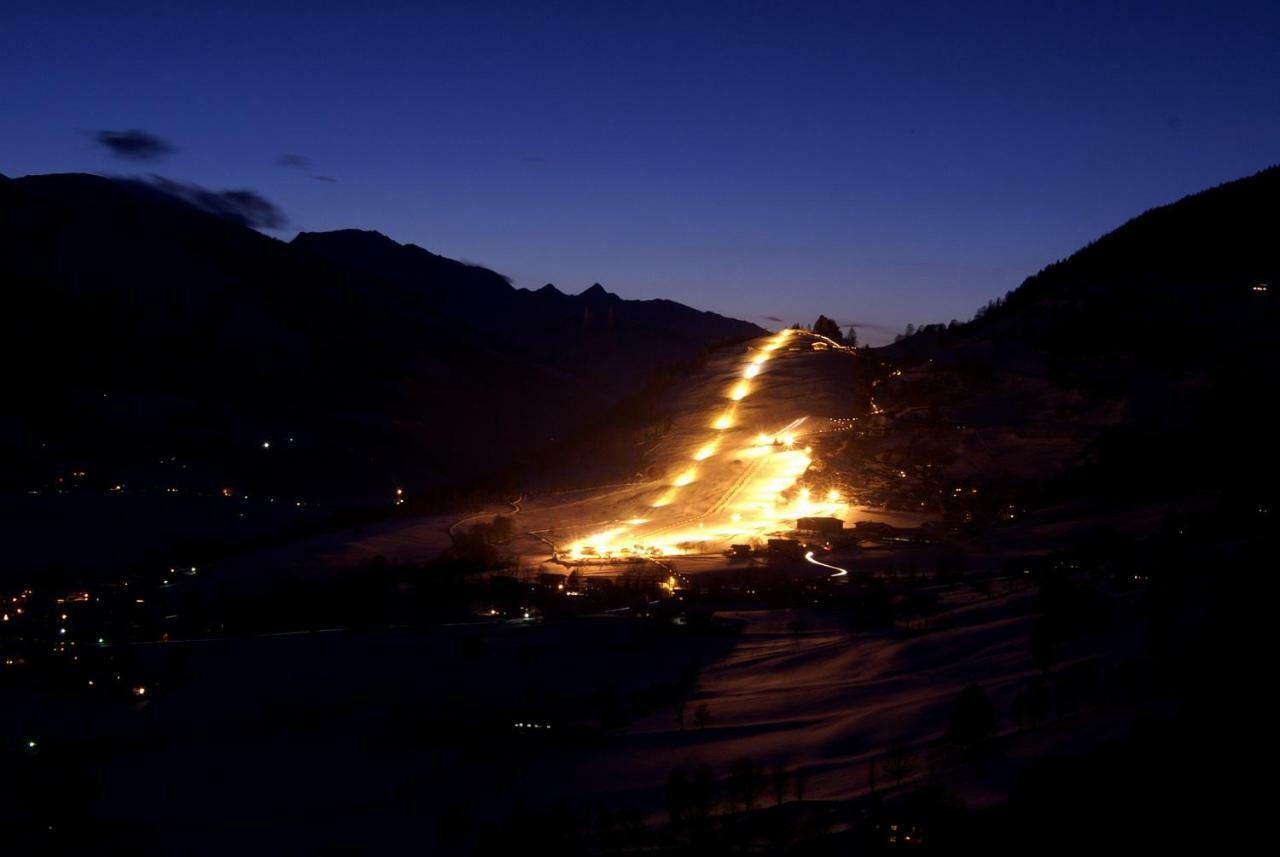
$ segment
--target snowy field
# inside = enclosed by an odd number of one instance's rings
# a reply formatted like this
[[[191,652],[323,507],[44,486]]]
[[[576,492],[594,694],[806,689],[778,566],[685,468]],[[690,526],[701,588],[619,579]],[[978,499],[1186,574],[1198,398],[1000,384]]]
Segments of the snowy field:
[[[635,808],[656,820],[662,816],[666,781],[675,765],[706,763],[719,773],[743,757],[803,775],[808,800],[846,798],[866,791],[870,762],[900,739],[926,756],[939,745],[956,695],[969,683],[982,683],[1001,718],[989,763],[958,768],[952,789],[971,806],[1000,799],[1017,770],[1071,737],[1073,751],[1121,733],[1135,713],[1128,703],[1085,704],[1028,729],[1011,716],[1017,694],[1037,676],[1026,647],[1032,590],[988,597],[960,588],[946,594],[946,611],[921,630],[850,637],[835,618],[818,611],[755,611],[726,614],[722,631],[702,633],[606,617],[542,626],[489,625],[410,633],[318,633],[183,645],[184,680],[153,701],[100,713],[46,699],[9,707],[6,718],[41,709],[40,736],[71,748],[76,776],[90,779],[93,815],[111,821],[117,841],[179,854],[226,854],[250,837],[262,853],[310,853],[337,843],[361,843],[370,854],[399,853],[407,836],[431,841],[433,820],[447,811],[481,822],[506,820],[517,806],[544,807],[557,802]],[[1064,653],[1049,681],[1084,669],[1103,670],[1134,648],[1128,638],[1105,633]],[[152,647],[151,656],[173,657],[174,647]],[[682,673],[693,685],[678,692]]]

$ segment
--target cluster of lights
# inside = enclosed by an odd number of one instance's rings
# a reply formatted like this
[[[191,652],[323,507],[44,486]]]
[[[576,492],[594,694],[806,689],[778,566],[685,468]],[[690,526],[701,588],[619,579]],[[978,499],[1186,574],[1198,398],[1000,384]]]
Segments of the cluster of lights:
[[[696,520],[694,526],[688,523],[641,532],[635,529],[650,522],[646,513],[573,543],[562,553],[567,559],[614,558],[622,559],[677,555],[690,547],[755,539],[779,529],[783,521],[812,516],[843,516],[846,506],[838,492],[830,492],[824,500],[813,499],[806,488],[789,497],[788,493],[812,462],[810,448],[798,448],[795,430],[804,420],[797,420],[774,433],[760,432],[744,447],[733,445],[728,432],[737,425],[739,404],[751,394],[754,381],[777,350],[784,346],[793,332],[784,329],[752,352],[725,396],[729,403],[717,412],[708,426],[716,433],[698,448],[688,463],[649,505],[649,512],[670,505],[682,489],[698,480],[699,464],[724,451],[733,450],[735,458],[749,462],[751,476],[734,498],[734,502]]]

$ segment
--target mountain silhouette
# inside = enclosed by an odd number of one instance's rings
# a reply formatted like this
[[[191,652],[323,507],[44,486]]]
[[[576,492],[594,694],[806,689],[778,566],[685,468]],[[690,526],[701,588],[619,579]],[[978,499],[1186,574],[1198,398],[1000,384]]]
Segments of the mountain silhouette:
[[[945,478],[1059,479],[1073,484],[1072,492],[1169,495],[1214,489],[1252,491],[1275,458],[1265,383],[1280,367],[1274,345],[1278,322],[1275,290],[1280,279],[1280,166],[1148,211],[1033,276],[965,324],[928,326],[876,354],[903,374],[886,378],[876,396],[893,426],[932,444]],[[936,431],[938,425],[962,426],[976,434],[955,433],[943,443]],[[981,445],[964,440],[981,436]]]
[[[77,173],[0,179],[0,279],[5,284],[4,347],[10,366],[20,366],[4,409],[0,448],[13,465],[0,478],[6,491],[25,491],[75,469],[105,482],[133,485],[235,486],[238,492],[351,502],[385,498],[403,483],[418,491],[507,472],[553,442],[602,418],[673,362],[694,359],[713,343],[757,335],[756,326],[664,301],[625,301],[596,286],[579,295],[517,289],[495,272],[360,230],[302,234],[289,244],[208,214],[145,183]],[[187,463],[179,476],[156,464],[171,459]],[[264,443],[289,452],[264,456]]]

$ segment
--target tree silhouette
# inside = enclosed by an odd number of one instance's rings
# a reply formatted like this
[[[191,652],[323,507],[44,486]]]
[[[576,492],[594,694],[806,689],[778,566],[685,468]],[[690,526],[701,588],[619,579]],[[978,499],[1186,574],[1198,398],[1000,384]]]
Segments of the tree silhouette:
[[[1046,676],[1053,665],[1056,647],[1052,632],[1047,622],[1042,618],[1031,628],[1028,639],[1028,645],[1033,662]]]
[[[901,786],[902,782],[915,772],[917,763],[917,757],[915,751],[902,739],[897,739],[885,754],[884,767],[886,775],[893,779],[896,785]]]
[[[755,761],[750,759],[738,759],[731,766],[727,784],[730,800],[745,813],[750,811],[766,788],[767,781],[763,771]]]
[[[976,684],[971,684],[962,690],[955,701],[946,738],[953,743],[965,746],[971,746],[978,743],[990,735],[996,729],[996,717],[994,709],[984,690]]]
[[[490,524],[490,528],[488,536],[491,543],[501,543],[506,541],[513,535],[515,528],[514,520],[510,516],[497,515]]]
[[[843,342],[844,340],[838,324],[833,320],[824,315],[820,315],[814,324],[812,329],[814,333],[824,336],[838,342]]]
[[[788,781],[788,773],[785,767],[780,764],[776,764],[773,768],[771,778],[773,793],[775,804],[780,806],[785,800]]]

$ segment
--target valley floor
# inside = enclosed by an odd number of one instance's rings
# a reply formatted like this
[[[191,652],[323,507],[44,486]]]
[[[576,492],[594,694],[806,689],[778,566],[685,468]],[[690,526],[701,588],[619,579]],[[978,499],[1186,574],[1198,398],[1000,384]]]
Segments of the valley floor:
[[[315,853],[344,843],[369,854],[402,853],[404,841],[433,842],[433,827],[442,816],[465,819],[470,828],[504,822],[521,807],[534,812],[562,803],[581,808],[629,808],[663,821],[667,780],[676,766],[707,764],[721,777],[741,758],[786,770],[810,802],[850,798],[868,790],[871,761],[879,763],[881,790],[894,786],[885,776],[885,748],[904,741],[920,760],[905,781],[940,775],[971,806],[1001,800],[1017,770],[1049,751],[1083,748],[1125,731],[1141,698],[1097,690],[1031,726],[1015,717],[1020,695],[1041,680],[1050,689],[1137,656],[1136,636],[1119,632],[1095,635],[1075,645],[1042,680],[1025,647],[1033,590],[987,596],[956,586],[942,592],[946,609],[914,629],[851,637],[836,617],[819,610],[755,610],[725,613],[715,629],[697,632],[609,616],[540,625],[491,624],[420,632],[321,633],[150,646],[144,657],[182,657],[184,679],[156,699],[124,709],[44,696],[9,699],[5,718],[31,718],[28,728],[67,753],[50,762],[89,795],[85,823],[110,842],[165,854]],[[950,767],[942,740],[956,695],[970,683],[982,683],[1002,723],[982,763]]]

